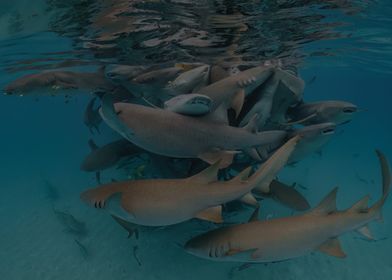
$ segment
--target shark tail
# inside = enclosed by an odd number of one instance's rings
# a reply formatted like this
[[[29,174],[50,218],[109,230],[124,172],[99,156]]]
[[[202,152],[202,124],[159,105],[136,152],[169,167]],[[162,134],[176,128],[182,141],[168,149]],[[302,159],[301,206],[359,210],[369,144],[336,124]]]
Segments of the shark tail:
[[[382,179],[382,195],[381,199],[374,204],[369,210],[369,211],[373,212],[376,220],[382,221],[382,208],[385,203],[388,196],[390,192],[391,183],[392,181],[390,165],[389,165],[388,161],[383,153],[376,149],[376,153],[378,157],[380,163]]]

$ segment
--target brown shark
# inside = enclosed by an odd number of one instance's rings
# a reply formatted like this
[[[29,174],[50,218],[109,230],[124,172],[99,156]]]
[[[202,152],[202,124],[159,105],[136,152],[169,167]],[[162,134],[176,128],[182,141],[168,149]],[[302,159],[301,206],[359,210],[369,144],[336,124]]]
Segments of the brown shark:
[[[80,195],[83,201],[98,208],[105,208],[114,215],[131,223],[148,226],[165,226],[179,223],[195,217],[216,222],[222,222],[221,213],[221,204],[240,198],[248,193],[256,186],[265,180],[276,174],[285,163],[298,142],[298,138],[293,138],[280,149],[248,179],[251,168],[246,168],[236,177],[229,181],[217,181],[217,173],[220,167],[218,162],[196,175],[183,179],[160,179],[138,180],[112,183],[85,191]]]
[[[303,103],[289,110],[288,114],[291,118],[290,122],[294,124],[299,123],[306,125],[312,124],[316,124],[326,122],[332,122],[338,125],[346,123],[352,120],[356,112],[358,112],[358,107],[351,103],[343,101],[333,100],[328,101],[321,101],[317,102]]]
[[[128,141],[124,139],[118,140],[107,144],[101,147],[98,147],[91,138],[88,143],[90,147],[91,151],[84,159],[81,165],[80,169],[87,172],[95,172],[98,183],[100,183],[100,172],[111,167],[115,166],[122,158],[138,155],[143,152],[142,150]]]
[[[84,72],[62,71],[59,70],[55,71],[49,71],[27,75],[15,80],[5,87],[5,94],[10,95],[16,94],[21,95],[30,94],[39,92],[41,93],[43,89],[49,89],[52,94],[61,89],[67,90],[72,89],[78,89],[96,91],[96,90],[111,91],[115,90],[115,85],[105,79],[104,76],[103,67],[96,72]]]
[[[268,66],[257,66],[234,75],[224,78],[201,89],[197,93],[208,97],[213,100],[209,111],[212,112],[222,105],[224,109],[233,108],[238,116],[242,108],[246,96],[263,83],[273,74],[275,68]]]
[[[192,117],[157,108],[153,108],[127,103],[118,103],[112,104],[111,95],[104,95],[101,111],[101,115],[106,123],[113,129],[122,135],[128,140],[138,146],[151,152],[165,156],[180,158],[199,158],[211,164],[221,159],[221,168],[225,167],[231,164],[234,155],[240,151],[253,149],[256,147],[272,143],[278,142],[286,137],[286,131],[267,131],[256,134],[251,126],[243,128],[232,127],[223,123],[212,121],[209,119]]]
[[[222,228],[205,233],[192,239],[186,243],[185,248],[187,252],[199,257],[217,261],[256,262],[273,262],[285,260],[301,256],[314,251],[318,251],[341,258],[346,256],[341,247],[337,237],[347,232],[355,230],[361,233],[368,238],[373,238],[367,226],[369,222],[381,219],[381,211],[390,191],[391,177],[390,168],[386,158],[381,152],[376,151],[381,165],[383,194],[380,200],[368,208],[369,195],[355,203],[349,210],[341,211],[336,210],[336,188],[315,208],[307,214],[262,221],[257,220],[257,210],[248,223]]]

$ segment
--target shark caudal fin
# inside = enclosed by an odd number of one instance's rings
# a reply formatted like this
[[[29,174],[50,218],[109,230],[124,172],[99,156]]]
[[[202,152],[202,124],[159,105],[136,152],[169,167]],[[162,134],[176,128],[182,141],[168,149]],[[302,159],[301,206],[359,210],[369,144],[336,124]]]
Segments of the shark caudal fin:
[[[390,192],[391,181],[392,181],[390,165],[389,165],[388,161],[383,153],[378,150],[376,150],[377,155],[380,163],[382,179],[382,195],[381,199],[374,204],[370,209],[370,211],[374,211],[375,215],[375,219],[382,221],[382,208]]]

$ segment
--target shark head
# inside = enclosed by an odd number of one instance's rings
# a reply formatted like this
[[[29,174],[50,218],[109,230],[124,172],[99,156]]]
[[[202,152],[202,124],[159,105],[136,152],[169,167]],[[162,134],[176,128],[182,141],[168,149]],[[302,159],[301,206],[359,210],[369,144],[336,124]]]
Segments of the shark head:
[[[208,65],[204,65],[200,66],[185,72],[180,75],[173,81],[168,83],[167,88],[176,92],[181,93],[189,93],[201,83],[206,82],[208,79],[210,70],[210,66]]]
[[[146,68],[142,66],[132,66],[126,65],[110,64],[106,66],[105,65],[104,73],[105,77],[110,80],[116,83],[119,83],[131,80],[132,79],[146,70]]]
[[[50,87],[54,85],[52,80],[48,79],[43,79],[44,75],[32,74],[17,79],[9,84],[4,88],[4,94],[7,95],[18,95],[22,96],[27,93],[35,92],[40,89],[44,87]]]
[[[315,152],[319,152],[323,146],[327,144],[335,132],[336,126],[334,123],[324,123],[322,124],[310,125],[295,131],[292,134],[292,136],[299,135],[301,139],[296,148],[290,157],[289,163],[297,162],[301,160],[307,156]]]
[[[182,114],[191,115],[202,115],[206,114],[210,111],[213,101],[207,96],[199,94],[182,94],[184,95],[179,95],[168,100],[164,104],[164,109],[170,111]]]
[[[358,107],[355,105],[351,103],[342,101],[327,101],[329,102],[324,102],[321,106],[318,112],[318,115],[325,121],[332,122],[338,125],[350,122],[354,117],[355,113],[358,112]]]

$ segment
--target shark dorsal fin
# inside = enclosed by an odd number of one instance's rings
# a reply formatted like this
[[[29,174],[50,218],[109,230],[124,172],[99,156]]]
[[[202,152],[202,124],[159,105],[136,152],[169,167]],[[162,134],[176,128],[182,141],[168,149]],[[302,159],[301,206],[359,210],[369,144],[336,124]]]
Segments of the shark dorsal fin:
[[[357,232],[361,234],[361,235],[365,237],[369,240],[374,240],[374,238],[370,230],[367,225],[366,225],[361,228],[357,229]]]
[[[88,144],[91,150],[93,151],[98,149],[99,148],[94,141],[95,140],[89,139]]]
[[[205,169],[199,173],[189,178],[189,179],[200,182],[201,183],[206,183],[206,184],[217,181],[218,179],[218,172],[220,168],[221,162],[221,160],[218,160],[213,164]]]
[[[234,96],[232,101],[231,106],[234,110],[236,114],[236,118],[238,117],[242,109],[245,99],[245,93],[244,89],[240,89]]]
[[[259,219],[259,208],[261,207],[257,206],[259,207],[256,207],[249,219],[248,222],[252,222],[260,220]]]
[[[202,118],[206,120],[223,124],[228,125],[229,121],[228,120],[228,115],[226,106],[223,104],[222,104],[219,106],[213,111],[203,116]]]
[[[249,121],[243,128],[252,133],[256,133],[258,129],[258,122],[259,116],[258,114],[254,114]]]
[[[231,182],[237,182],[239,183],[247,181],[252,170],[252,168],[253,167],[249,166],[242,171],[236,176],[232,179],[231,178]]]
[[[368,194],[367,196],[366,196],[357,202],[348,210],[349,212],[362,213],[368,212],[368,204],[370,197]]]
[[[245,204],[253,207],[259,207],[259,203],[258,202],[251,192],[248,193],[244,195],[244,196],[240,198],[240,201]]]
[[[329,255],[334,256],[340,258],[345,258],[346,256],[346,255],[342,249],[339,240],[336,238],[332,238],[323,243],[318,249],[319,251]]]
[[[316,208],[313,209],[311,213],[314,214],[327,215],[332,213],[336,211],[336,197],[338,189],[336,186],[319,204]]]
[[[220,204],[219,206],[211,207],[206,209],[199,212],[195,217],[199,219],[208,221],[216,223],[221,223],[223,222],[222,213],[222,207]]]

